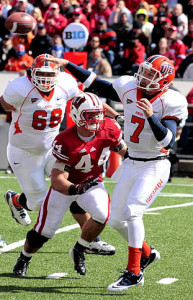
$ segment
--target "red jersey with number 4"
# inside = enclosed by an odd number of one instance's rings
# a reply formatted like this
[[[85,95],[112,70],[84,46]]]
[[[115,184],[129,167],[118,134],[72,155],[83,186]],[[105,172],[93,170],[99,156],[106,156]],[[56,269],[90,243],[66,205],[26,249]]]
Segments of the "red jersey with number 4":
[[[59,133],[60,124],[64,116],[67,101],[79,93],[77,83],[73,77],[69,74],[62,72],[58,77],[58,82],[53,90],[52,89],[47,97],[46,94],[39,91],[31,82],[30,78],[26,76],[19,77],[9,82],[3,94],[4,100],[15,108],[15,110],[12,114],[12,122],[10,126],[9,139],[9,143],[17,148],[26,150],[38,155],[47,151],[52,148],[52,143],[55,137]]]
[[[101,175],[103,168],[104,163],[108,160],[111,150],[117,146],[122,138],[122,131],[118,123],[114,120],[105,117],[105,121],[104,125],[101,125],[100,131],[96,132],[95,137],[90,141],[84,141],[78,136],[77,132],[77,128],[78,127],[74,126],[60,133],[55,139],[53,143],[53,154],[58,160],[71,167],[68,180],[76,184],[80,183],[84,179],[91,175],[95,178],[100,177],[101,182],[102,180]]]

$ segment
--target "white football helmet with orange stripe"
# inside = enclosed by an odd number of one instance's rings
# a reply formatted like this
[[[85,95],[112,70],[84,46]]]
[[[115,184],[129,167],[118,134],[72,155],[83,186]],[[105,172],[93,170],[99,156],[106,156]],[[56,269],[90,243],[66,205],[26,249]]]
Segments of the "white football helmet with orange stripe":
[[[169,87],[175,76],[175,72],[173,63],[167,57],[160,55],[154,55],[150,57],[147,60],[140,64],[139,68],[137,73],[133,74],[136,81],[138,87],[147,91],[160,91],[167,90]]]
[[[41,91],[44,92],[48,92],[52,90],[56,84],[57,82],[57,75],[59,74],[59,70],[56,65],[55,63],[47,61],[47,59],[45,62],[45,58],[52,58],[54,57],[48,54],[43,54],[36,57],[31,67],[31,80],[34,85]]]
[[[82,93],[73,99],[71,106],[70,113],[73,120],[77,125],[78,127],[82,127],[91,131],[95,131],[99,130],[100,124],[104,123],[104,114],[105,110],[103,106],[102,102],[95,94],[91,93]]]

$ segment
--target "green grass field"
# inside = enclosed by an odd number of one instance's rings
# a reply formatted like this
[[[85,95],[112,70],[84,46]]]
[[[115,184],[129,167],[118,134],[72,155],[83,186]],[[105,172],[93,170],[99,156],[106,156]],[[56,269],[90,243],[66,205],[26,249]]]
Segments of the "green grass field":
[[[73,268],[73,264],[68,255],[68,251],[75,243],[80,233],[80,229],[78,228],[56,234],[52,240],[45,244],[41,251],[34,255],[28,271],[27,277],[21,278],[17,278],[12,275],[12,270],[15,262],[22,248],[15,243],[24,240],[26,235],[27,231],[31,229],[36,220],[37,216],[37,212],[29,212],[33,223],[27,227],[23,227],[15,222],[4,199],[4,193],[8,188],[20,192],[20,188],[14,175],[6,175],[2,170],[0,173],[0,215],[1,219],[0,226],[0,233],[10,247],[10,250],[0,255],[0,299],[12,300],[19,299],[31,300],[36,299],[52,300],[59,299],[67,299],[84,300],[91,299],[102,300],[132,299],[151,300],[193,300],[193,216],[193,179],[187,178],[173,178],[172,183],[168,184],[151,207],[151,211],[144,215],[144,220],[146,231],[146,239],[149,244],[154,245],[161,254],[161,260],[149,267],[145,273],[145,285],[142,287],[134,287],[123,293],[114,294],[107,291],[107,286],[114,281],[120,276],[120,271],[125,269],[127,261],[127,244],[119,234],[107,225],[104,231],[101,235],[102,239],[115,246],[117,250],[116,254],[112,256],[86,255],[86,260],[87,272],[86,276],[82,276],[76,273]],[[62,228],[76,223],[68,212],[62,221],[61,228]],[[55,279],[47,279],[46,277],[54,273],[67,273],[66,276]],[[107,179],[106,186],[111,195],[115,184],[109,179]],[[160,279],[171,278],[176,281],[169,284],[164,284],[158,283]]]

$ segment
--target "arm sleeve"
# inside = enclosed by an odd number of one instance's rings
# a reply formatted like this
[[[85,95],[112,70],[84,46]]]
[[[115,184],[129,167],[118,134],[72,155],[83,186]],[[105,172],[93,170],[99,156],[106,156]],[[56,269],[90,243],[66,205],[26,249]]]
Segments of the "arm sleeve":
[[[168,149],[172,147],[175,141],[176,132],[177,124],[175,120],[172,119],[162,120],[161,123],[155,115],[153,115],[147,119],[149,123],[154,135],[157,140],[164,148]]]
[[[105,80],[103,80],[97,77],[96,74],[80,67],[70,62],[67,64],[66,69],[88,88],[88,87],[95,91],[102,97],[110,98],[112,100],[120,102],[120,101],[119,97],[117,93],[110,82]]]

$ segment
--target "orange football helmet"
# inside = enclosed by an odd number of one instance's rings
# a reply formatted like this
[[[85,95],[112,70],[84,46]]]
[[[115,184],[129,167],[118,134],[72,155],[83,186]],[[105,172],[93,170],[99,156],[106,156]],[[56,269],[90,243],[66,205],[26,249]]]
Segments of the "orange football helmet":
[[[31,80],[34,85],[41,91],[44,92],[48,92],[53,89],[57,82],[57,75],[59,74],[59,70],[56,65],[55,63],[51,62],[45,60],[45,58],[52,58],[54,57],[48,54],[43,54],[36,57],[31,67]]]
[[[154,55],[150,57],[147,60],[140,64],[139,68],[137,73],[134,74],[134,78],[138,87],[145,90],[150,91],[162,91],[169,88],[169,86],[175,77],[175,72],[173,63],[167,57],[160,55]]]

